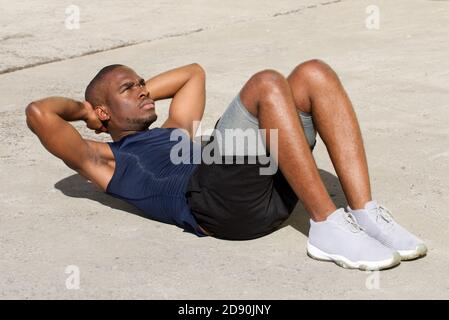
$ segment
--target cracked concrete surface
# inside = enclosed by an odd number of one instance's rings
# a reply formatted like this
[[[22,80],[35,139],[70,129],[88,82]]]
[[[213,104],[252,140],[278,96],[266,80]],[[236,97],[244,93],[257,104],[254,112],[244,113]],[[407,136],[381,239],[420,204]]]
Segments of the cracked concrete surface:
[[[0,5],[3,9],[0,33],[0,74],[19,70],[25,68],[133,45],[174,37],[185,36],[193,33],[200,32],[238,23],[245,23],[282,15],[296,14],[304,10],[343,1],[343,0],[326,1],[309,0],[300,2],[291,0],[274,2],[266,0],[246,4],[241,1],[216,1],[197,0],[186,2],[176,2],[164,0],[152,1],[151,5],[142,5],[141,1],[128,1],[119,3],[103,0],[93,3],[89,1],[60,1],[56,6],[49,1],[37,1],[11,5],[5,0],[1,0]],[[66,28],[66,24],[73,25],[72,15],[76,12],[69,6],[76,6],[80,17],[79,28]]]
[[[14,3],[1,0],[0,27],[0,134],[2,140],[0,154],[0,298],[51,298],[248,299],[394,299],[448,298],[449,287],[448,218],[447,213],[449,173],[448,83],[449,79],[449,1],[254,1],[201,1],[181,2],[157,0],[150,4],[134,1],[119,5],[108,2],[64,1],[53,4],[49,1]],[[175,227],[145,219],[133,208],[98,191],[46,151],[25,125],[24,108],[32,100],[51,95],[60,95],[81,99],[85,86],[98,69],[109,63],[125,63],[146,78],[173,67],[193,62],[202,64],[207,73],[207,102],[203,127],[210,128],[249,77],[260,69],[273,68],[286,74],[299,62],[312,58],[324,59],[338,72],[355,106],[366,144],[374,197],[391,209],[397,220],[426,241],[430,251],[425,259],[403,263],[397,268],[379,273],[378,289],[366,285],[372,274],[342,269],[333,264],[311,260],[305,253],[307,217],[301,204],[278,232],[253,241],[224,241],[211,238],[200,239]],[[345,200],[323,143],[318,141],[315,157],[331,196],[339,206],[345,206]],[[80,6],[81,29],[71,31],[64,28],[65,7],[72,4]],[[379,31],[365,28],[366,7],[373,4],[379,6],[381,18]],[[65,285],[69,275],[64,272],[69,265],[77,265],[80,271],[80,290],[68,290]],[[74,123],[84,136],[109,142],[108,136],[95,136],[80,123]],[[168,101],[157,103],[160,125],[167,112]]]

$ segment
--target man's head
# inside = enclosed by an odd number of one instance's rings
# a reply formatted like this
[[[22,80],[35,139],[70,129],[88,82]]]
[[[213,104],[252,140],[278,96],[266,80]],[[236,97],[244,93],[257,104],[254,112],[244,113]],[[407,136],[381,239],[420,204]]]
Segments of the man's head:
[[[130,68],[123,65],[116,64],[103,67],[91,81],[87,87],[85,93],[85,99],[93,106],[97,116],[108,129],[110,133],[113,131],[140,131],[148,128],[157,118],[154,107],[154,103],[145,85],[145,80],[139,76]]]

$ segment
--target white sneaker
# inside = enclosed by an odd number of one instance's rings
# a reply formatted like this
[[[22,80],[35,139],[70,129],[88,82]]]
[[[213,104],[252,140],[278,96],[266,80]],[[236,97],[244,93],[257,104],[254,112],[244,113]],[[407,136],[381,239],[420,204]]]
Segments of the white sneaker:
[[[310,257],[318,260],[331,261],[344,268],[351,268],[363,270],[379,270],[393,267],[399,264],[401,260],[399,254],[393,250],[381,244],[381,243],[367,235],[358,224],[354,217],[341,208],[330,215],[325,221],[319,222],[310,221],[310,225],[309,237],[307,245],[307,252]]]
[[[423,241],[412,234],[396,222],[393,218],[390,211],[381,205],[378,205],[376,201],[371,201],[365,204],[365,208],[360,210],[352,210],[348,205],[348,211],[353,214],[366,233],[386,246],[396,250],[400,255],[402,260],[409,260],[418,258],[426,255],[427,251],[427,248]]]

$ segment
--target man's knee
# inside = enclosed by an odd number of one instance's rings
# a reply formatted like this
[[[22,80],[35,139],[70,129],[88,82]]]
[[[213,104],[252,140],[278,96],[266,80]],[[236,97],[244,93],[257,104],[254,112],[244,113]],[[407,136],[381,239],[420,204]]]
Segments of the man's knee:
[[[321,83],[335,78],[336,75],[332,68],[325,62],[321,60],[317,59],[313,59],[304,62],[297,66],[293,71],[291,77],[298,77],[312,81]]]
[[[255,74],[249,79],[243,88],[240,93],[240,97],[242,102],[248,111],[253,115],[257,117],[258,111],[260,101],[272,93],[282,91],[282,88],[288,87],[288,83],[286,79],[282,74],[275,70],[270,69],[266,69]]]
[[[253,83],[257,88],[262,90],[266,92],[266,90],[269,90],[281,85],[285,85],[286,81],[286,79],[282,74],[275,70],[270,69],[266,69],[255,74],[251,77],[249,81]]]

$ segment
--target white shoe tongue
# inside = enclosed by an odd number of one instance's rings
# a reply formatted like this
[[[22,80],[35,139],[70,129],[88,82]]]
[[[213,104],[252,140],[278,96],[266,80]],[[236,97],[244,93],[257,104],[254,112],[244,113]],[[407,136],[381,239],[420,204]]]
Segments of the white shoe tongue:
[[[373,200],[368,202],[365,205],[365,210],[371,211],[369,210],[376,209],[378,207],[377,202],[378,201]]]

